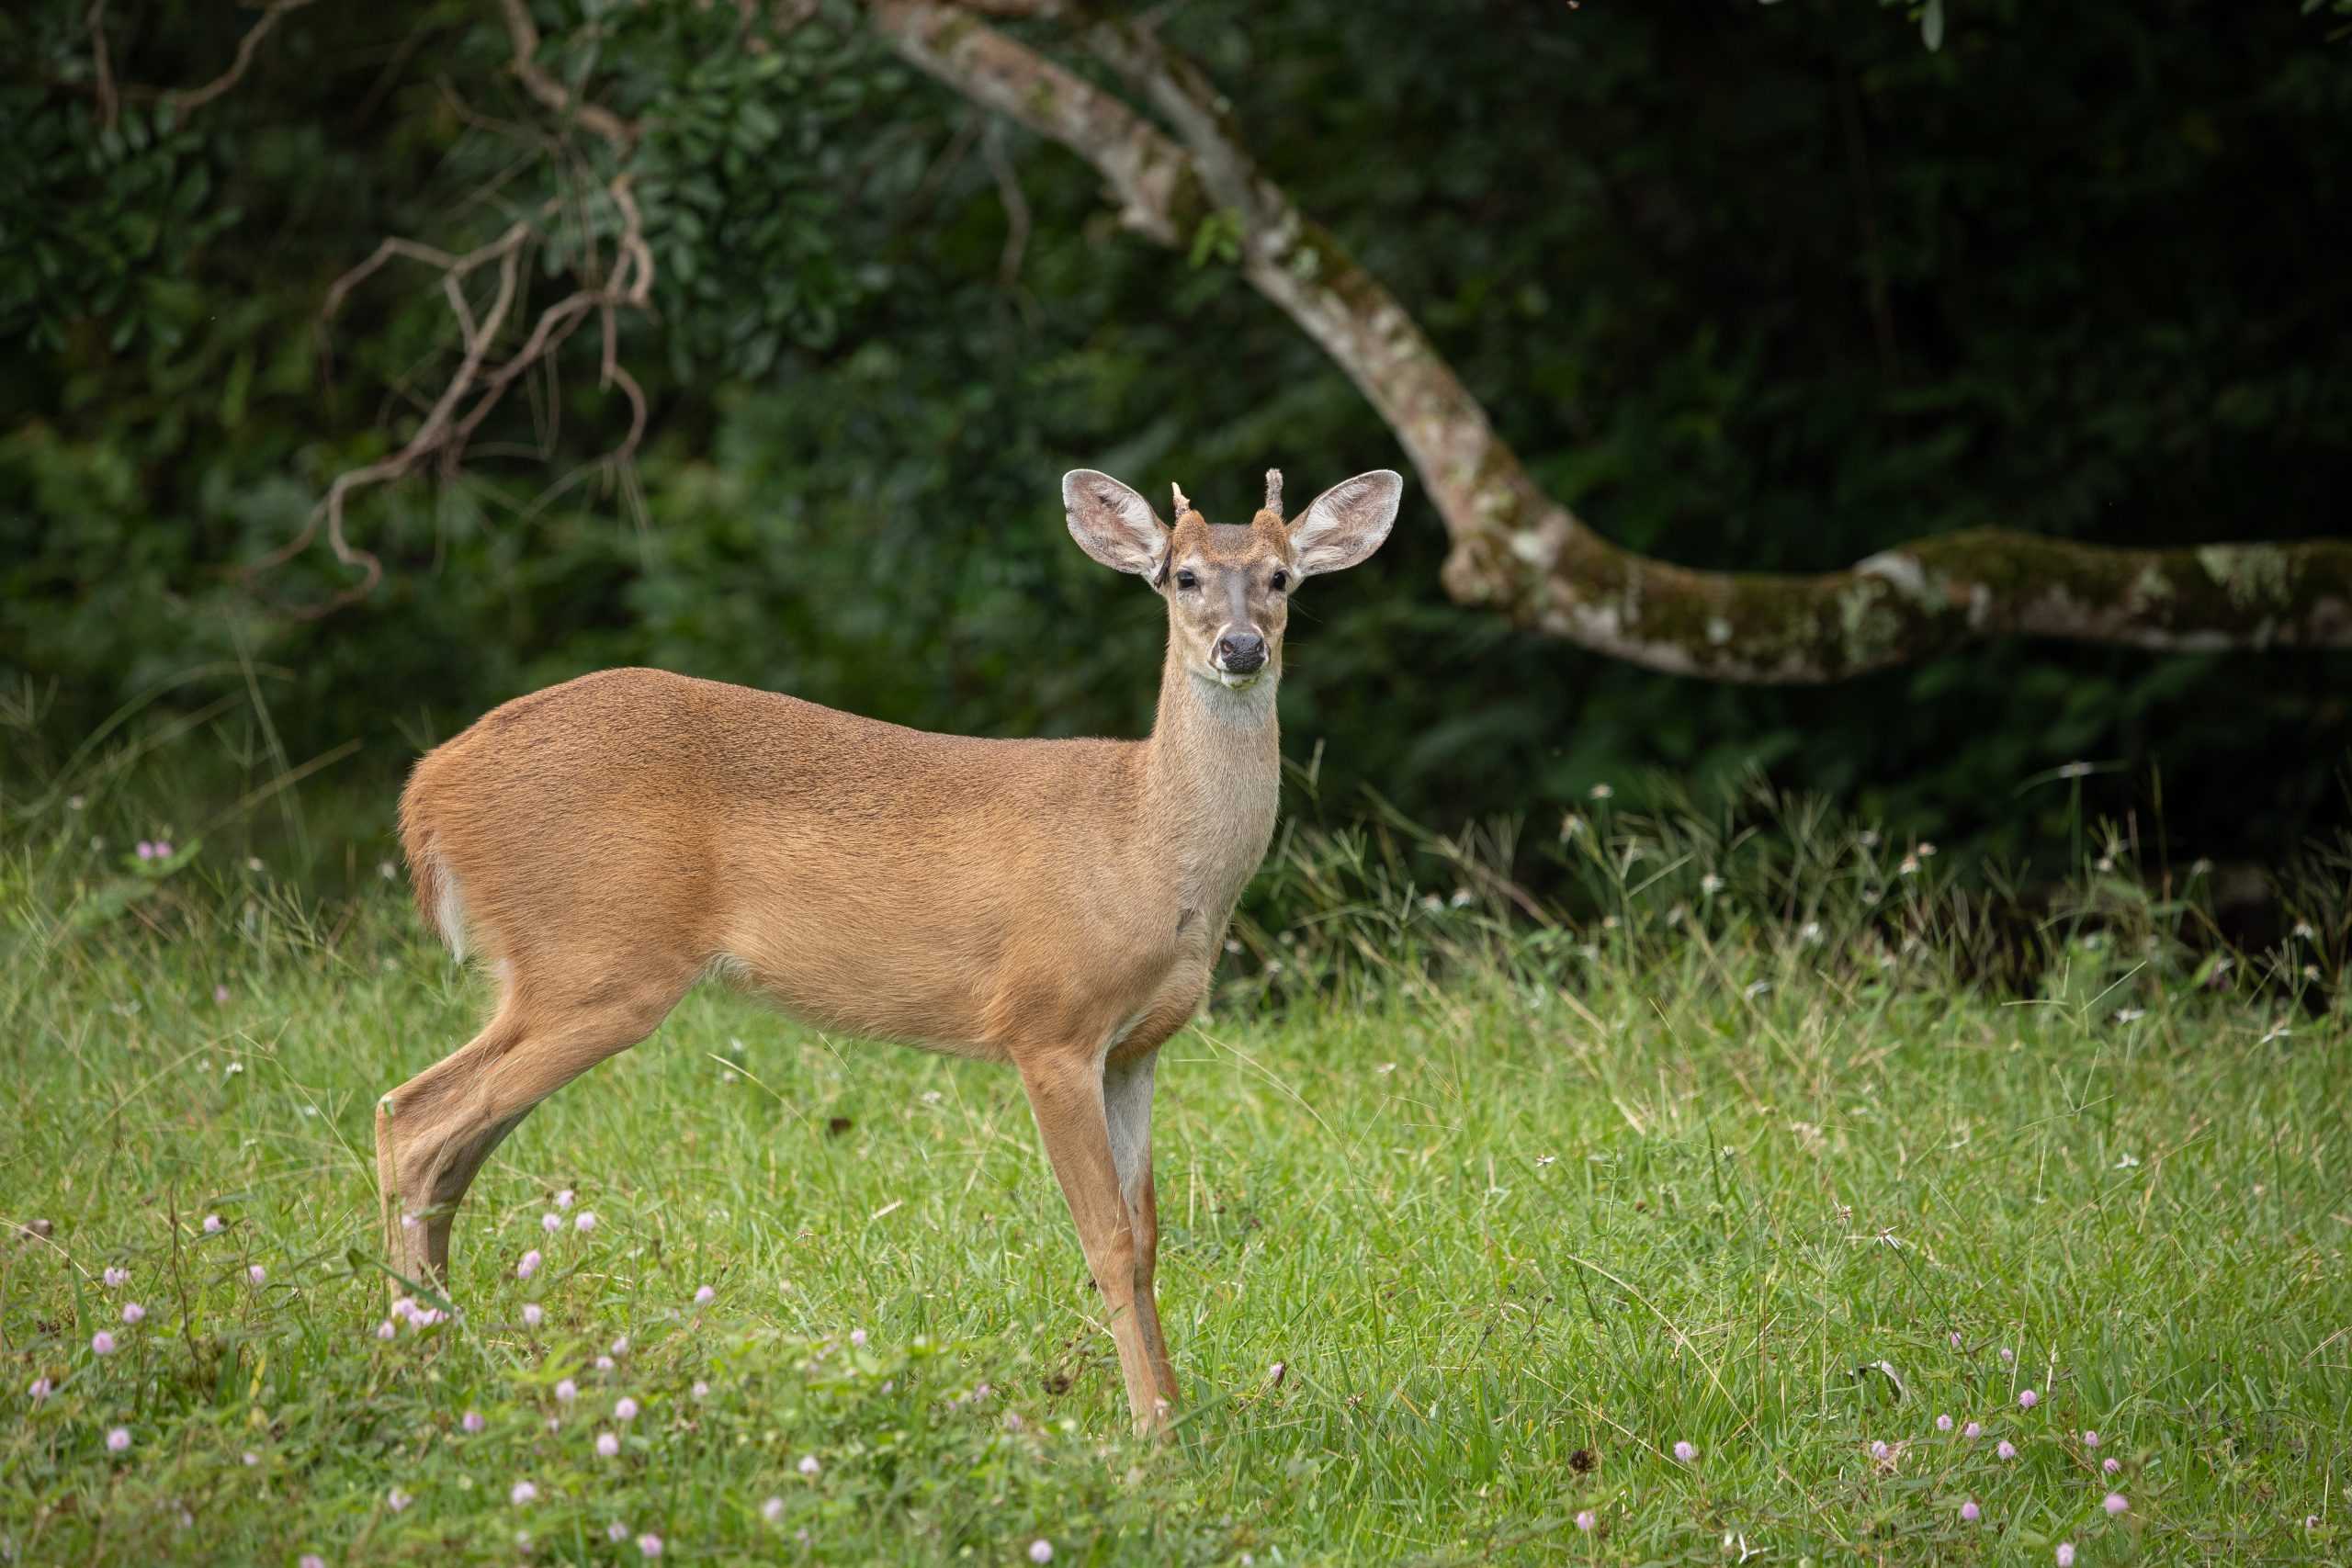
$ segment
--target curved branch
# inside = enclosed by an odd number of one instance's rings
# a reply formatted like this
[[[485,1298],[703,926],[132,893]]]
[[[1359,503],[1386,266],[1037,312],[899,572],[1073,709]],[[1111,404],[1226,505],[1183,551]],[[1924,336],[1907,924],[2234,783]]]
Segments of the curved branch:
[[[1123,222],[1163,244],[1182,243],[1205,211],[1196,172],[1184,151],[1135,113],[1127,105],[956,8],[933,0],[876,0],[872,8],[878,32],[910,62],[975,101],[1081,153],[1102,174],[1120,209]]]
[[[637,137],[636,128],[603,107],[584,102],[536,61],[542,37],[525,0],[502,0],[517,78],[533,97],[553,113],[604,139],[616,152],[626,155]]]
[[[1260,172],[1207,77],[1138,22],[1095,18],[1084,38],[1182,137],[1182,147],[1124,103],[943,0],[872,0],[877,29],[905,59],[962,94],[1071,149],[1104,175],[1127,225],[1166,245],[1181,244],[1213,209],[1239,225],[1242,275],[1323,347],[1366,395],[1412,458],[1453,541],[1442,580],[1453,597],[1601,653],[1671,672],[1764,684],[1832,682],[2006,632],[2159,649],[2352,645],[2352,544],[2338,540],[2155,550],[2105,547],[1996,529],[1948,534],[1883,553],[1845,570],[1815,575],[1703,572],[1645,558],[1606,540],[1540,489],[1407,310],[1327,231],[1303,217],[1285,193]]]
[[[275,0],[240,39],[231,66],[211,80],[193,89],[170,91],[164,95],[164,101],[173,106],[176,124],[185,125],[188,112],[212,101],[235,87],[250,69],[261,44],[285,14],[314,2],[311,0]]]
[[[378,556],[350,542],[345,532],[346,500],[361,489],[395,482],[436,463],[445,472],[459,465],[478,430],[527,370],[547,363],[593,316],[601,329],[600,383],[619,389],[629,405],[629,427],[617,446],[584,469],[628,478],[649,420],[648,399],[616,355],[620,311],[649,311],[656,265],[626,165],[638,128],[579,96],[536,62],[541,39],[526,0],[500,0],[519,81],[559,120],[559,134],[545,142],[547,154],[563,166],[567,130],[583,130],[603,138],[623,167],[603,188],[617,217],[616,256],[608,269],[598,257],[585,188],[575,189],[570,176],[537,215],[515,220],[496,239],[461,256],[413,240],[392,237],[331,285],[321,315],[322,328],[336,317],[355,288],[397,258],[437,268],[461,350],[457,365],[416,430],[395,452],[337,475],[296,536],[243,570],[250,579],[308,549],[322,531],[336,559],[362,575],[323,601],[288,612],[299,618],[315,618],[366,597],[384,573]],[[572,209],[584,243],[573,268],[580,285],[541,310],[525,339],[503,363],[492,354],[518,304],[526,254],[541,235],[540,224]],[[478,319],[466,289],[471,274],[495,262],[497,285],[486,310]],[[311,0],[273,0],[270,17]]]
[[[271,0],[256,21],[240,36],[231,64],[211,79],[193,88],[159,89],[136,85],[125,87],[116,82],[104,19],[108,0],[93,0],[85,18],[91,43],[94,83],[102,124],[111,130],[118,122],[123,97],[159,102],[172,107],[175,125],[185,127],[190,111],[214,101],[238,85],[249,72],[263,43],[286,14],[313,4],[315,0]]]
[[[458,438],[457,410],[474,389],[517,293],[522,253],[536,231],[528,220],[514,222],[498,239],[458,257],[409,241],[389,240],[331,288],[324,320],[331,319],[355,285],[398,255],[442,268],[444,291],[460,330],[464,351],[458,368],[411,439],[391,455],[338,474],[295,536],[244,569],[249,579],[286,562],[308,548],[323,526],[332,552],[342,564],[361,570],[361,579],[316,604],[291,612],[298,618],[316,618],[367,596],[382,578],[382,565],[376,554],[350,544],[345,532],[345,502],[354,491],[402,478]],[[477,321],[463,290],[471,272],[493,261],[498,265],[498,284],[487,313]],[[469,432],[503,389],[502,385],[485,394],[464,428]]]

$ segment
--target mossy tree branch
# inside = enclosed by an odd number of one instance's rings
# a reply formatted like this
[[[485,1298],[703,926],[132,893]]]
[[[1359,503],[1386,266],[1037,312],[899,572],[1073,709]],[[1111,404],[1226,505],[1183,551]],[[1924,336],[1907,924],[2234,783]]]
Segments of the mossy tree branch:
[[[962,94],[1080,154],[1103,175],[1128,226],[1169,246],[1185,245],[1213,216],[1233,229],[1244,276],[1326,350],[1368,397],[1411,457],[1451,536],[1443,581],[1452,596],[1592,650],[1676,673],[1756,683],[1828,682],[2007,633],[2157,649],[2352,646],[2352,542],[2339,540],[2157,549],[2104,547],[1995,528],[1954,533],[1883,552],[1844,570],[1809,575],[1701,571],[1646,558],[1611,543],[1540,489],[1405,307],[1259,169],[1211,82],[1144,24],[1046,0],[987,6],[994,15],[1057,15],[1177,132],[1173,139],[1132,107],[978,19],[978,9],[935,0],[873,0],[876,28],[904,58]]]

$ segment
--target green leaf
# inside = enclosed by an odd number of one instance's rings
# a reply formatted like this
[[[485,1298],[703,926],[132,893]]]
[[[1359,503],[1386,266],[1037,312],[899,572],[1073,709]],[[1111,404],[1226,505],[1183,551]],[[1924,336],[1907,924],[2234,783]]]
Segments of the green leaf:
[[[1244,231],[1241,215],[1234,209],[1225,209],[1212,212],[1204,218],[1195,232],[1190,251],[1189,265],[1197,270],[1213,257],[1229,264],[1238,263],[1240,254],[1240,243]]]

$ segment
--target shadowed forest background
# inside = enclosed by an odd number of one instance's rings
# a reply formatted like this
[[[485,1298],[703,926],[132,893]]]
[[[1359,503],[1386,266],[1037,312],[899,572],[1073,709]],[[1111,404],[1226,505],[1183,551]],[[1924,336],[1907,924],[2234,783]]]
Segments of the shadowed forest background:
[[[1385,800],[1430,825],[1519,817],[1537,841],[1594,786],[1706,799],[1752,766],[1917,836],[2014,861],[2062,849],[2075,812],[2132,812],[2170,854],[2267,861],[2343,822],[2352,656],[2295,649],[2163,655],[2006,639],[1826,687],[1764,690],[1652,673],[1516,629],[1440,588],[1446,536],[1386,427],[1346,377],[1239,276],[1212,224],[1175,254],[1121,231],[1088,164],[916,73],[840,5],[751,37],[730,6],[588,7],[598,52],[574,80],[645,127],[633,188],[658,266],[650,310],[616,329],[650,416],[633,464],[598,466],[630,423],[585,333],[500,407],[458,465],[355,495],[348,527],[384,576],[356,601],[313,615],[357,576],[318,545],[274,563],[336,474],[390,451],[421,420],[458,344],[435,274],[394,261],[322,322],[330,286],[393,234],[461,248],[560,191],[494,8],[470,1],[287,8],[232,86],[198,104],[260,12],[118,2],[14,9],[0,38],[0,681],[9,711],[0,784],[19,811],[88,777],[85,741],[141,748],[90,824],[124,840],[170,828],[334,881],[379,859],[399,777],[417,751],[508,696],[595,668],[634,662],[770,688],[926,728],[999,735],[1141,734],[1159,671],[1159,607],[1080,556],[1063,530],[1057,478],[1082,464],[1240,519],[1276,465],[1299,500],[1364,468],[1409,469],[1396,536],[1367,569],[1301,594],[1282,697],[1287,754],[1320,769],[1293,807],[1344,820]],[[1984,525],[2132,546],[2342,536],[2352,468],[2352,22],[2333,5],[1964,1],[1937,11],[1938,48],[1901,9],[1790,0],[1423,6],[1197,0],[1159,18],[1224,90],[1266,170],[1412,309],[1546,490],[1620,544],[1692,567],[1826,570],[1902,542]],[[2083,795],[2032,784],[2075,761],[2098,764]]]

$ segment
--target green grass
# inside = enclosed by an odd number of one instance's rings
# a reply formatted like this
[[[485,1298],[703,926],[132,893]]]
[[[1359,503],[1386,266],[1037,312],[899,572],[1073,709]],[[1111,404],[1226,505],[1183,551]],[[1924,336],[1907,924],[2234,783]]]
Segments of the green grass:
[[[11,1562],[639,1562],[606,1528],[663,1536],[667,1560],[1017,1563],[1041,1537],[1060,1562],[2049,1562],[2069,1541],[2078,1561],[2343,1561],[2352,1468],[2352,1208],[2346,1134],[2352,1025],[2128,966],[2007,1004],[1838,928],[1816,942],[1766,924],[1533,936],[1465,942],[1436,982],[1396,967],[1272,1007],[1253,953],[1209,1017],[1163,1053],[1158,1131],[1164,1313],[1189,1408],[1173,1445],[1134,1442],[1096,1301],[1012,1075],[809,1032],[720,994],[694,997],[653,1040],[562,1092],[506,1142],[458,1225],[451,1324],[383,1341],[369,1112],[374,1097],[467,1037],[480,998],[388,895],[333,931],[256,882],[188,898],[112,872],[40,870],[28,850],[0,869],[6,1112],[0,1138],[0,1217],[49,1234],[0,1241],[0,1541]],[[559,1189],[600,1218],[590,1235],[540,1231]],[[1937,1432],[1938,1414],[1984,1424],[1978,1440]]]

